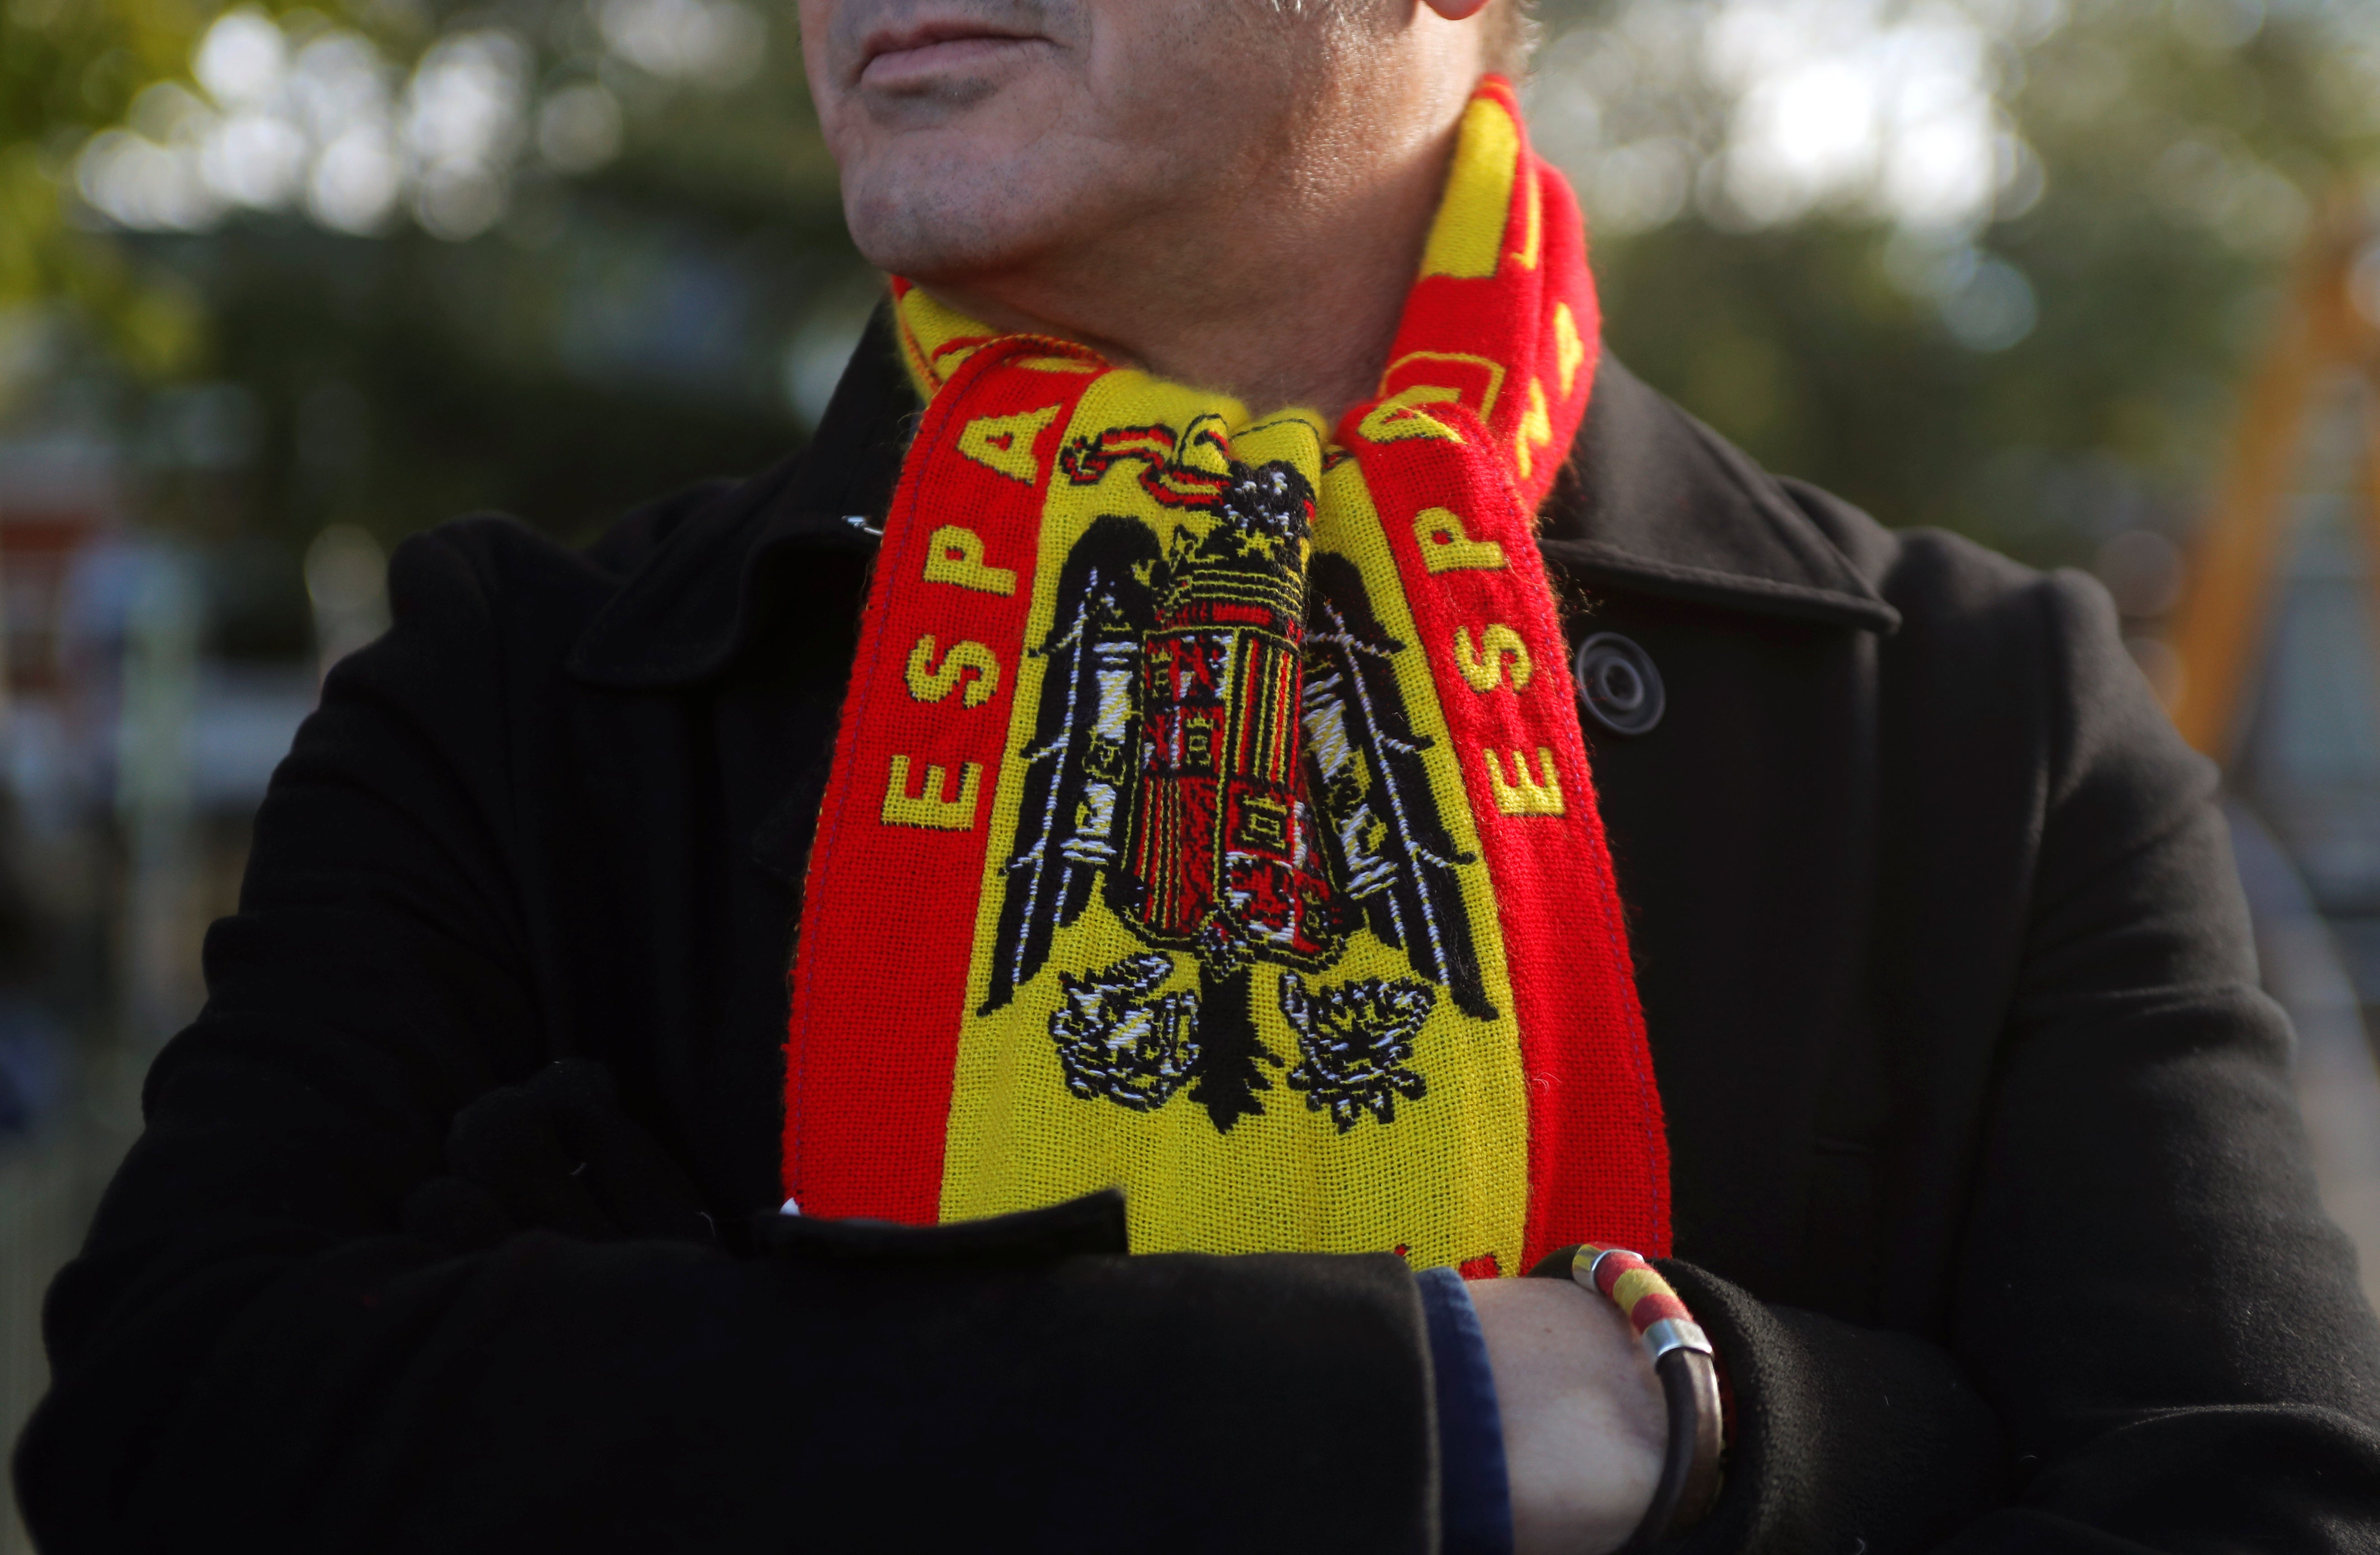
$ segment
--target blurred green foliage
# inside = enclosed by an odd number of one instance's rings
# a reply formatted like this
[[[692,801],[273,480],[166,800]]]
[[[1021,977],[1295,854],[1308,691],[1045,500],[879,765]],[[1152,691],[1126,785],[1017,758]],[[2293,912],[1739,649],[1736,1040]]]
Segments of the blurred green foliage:
[[[2360,0],[2194,5],[2194,0],[2082,0],[2032,22],[2038,35],[2010,41],[2005,12],[1986,59],[2009,169],[1993,208],[1959,231],[1897,223],[1857,201],[1815,208],[1786,224],[1755,227],[1722,208],[1597,240],[1608,339],[1623,360],[1772,467],[1836,490],[1889,523],[1944,525],[2041,564],[2083,562],[2111,534],[2140,526],[2185,534],[2230,433],[2238,386],[2277,329],[2293,263],[2315,227],[2340,206],[2369,202],[2380,164],[2380,5]],[[1980,265],[2014,271],[2033,298],[2034,322],[2012,342],[1961,340],[1953,324],[1961,274]],[[1569,12],[1590,39],[1643,2]],[[1996,10],[1972,6],[1989,32]]]
[[[699,478],[755,470],[797,448],[802,431],[784,386],[790,344],[821,318],[831,350],[871,283],[843,233],[832,174],[809,112],[788,11],[771,11],[757,69],[728,86],[634,67],[606,47],[588,6],[542,0],[447,13],[379,0],[337,13],[275,7],[291,55],[322,38],[365,39],[380,55],[402,121],[407,77],[444,37],[501,33],[527,43],[526,114],[572,85],[598,86],[620,105],[626,132],[598,167],[558,169],[540,152],[533,121],[504,158],[502,218],[462,242],[436,237],[404,204],[362,233],[337,230],[298,196],[261,210],[231,205],[181,229],[140,230],[107,218],[91,200],[92,137],[128,124],[164,146],[194,141],[188,126],[159,125],[158,82],[193,87],[193,58],[219,8],[176,0],[6,0],[0,24],[0,433],[18,443],[95,439],[120,448],[139,521],[216,553],[219,649],[276,656],[303,652],[307,627],[298,558],[326,524],[359,523],[387,541],[466,510],[506,510],[564,535],[585,535],[638,503]]]
[[[192,371],[201,362],[205,323],[204,301],[168,276],[149,274],[112,245],[91,241],[67,229],[56,196],[57,185],[85,129],[120,117],[139,86],[182,67],[200,15],[177,0],[103,0],[79,5],[63,0],[17,0],[0,10],[0,309],[57,304],[102,339],[115,362],[150,381]],[[23,385],[0,383],[0,394]]]

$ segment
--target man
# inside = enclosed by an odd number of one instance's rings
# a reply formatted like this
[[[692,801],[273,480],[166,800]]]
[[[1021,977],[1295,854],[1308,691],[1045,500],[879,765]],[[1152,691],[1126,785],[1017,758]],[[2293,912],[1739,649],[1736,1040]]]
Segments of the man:
[[[2258,994],[2209,771],[2162,723],[2090,584],[2036,577],[1942,536],[1893,536],[1819,492],[1770,479],[1599,356],[1574,210],[1494,80],[1516,18],[1472,0],[1353,0],[1310,12],[1168,0],[805,0],[806,57],[861,250],[900,278],[805,456],[637,513],[582,556],[493,519],[448,526],[398,553],[391,635],[340,667],[265,803],[241,907],[209,940],[210,1005],[151,1075],[148,1128],[49,1307],[56,1383],[18,1456],[19,1494],[44,1549],[1612,1549],[1637,1534],[1709,1550],[2362,1549],[2380,1541],[2380,1337],[2312,1192],[2278,1013]],[[1667,1512],[1669,1402],[1615,1306],[1569,1280],[1495,1280],[1596,1240],[1656,1253],[1726,1374],[1725,1485],[1699,1524]]]

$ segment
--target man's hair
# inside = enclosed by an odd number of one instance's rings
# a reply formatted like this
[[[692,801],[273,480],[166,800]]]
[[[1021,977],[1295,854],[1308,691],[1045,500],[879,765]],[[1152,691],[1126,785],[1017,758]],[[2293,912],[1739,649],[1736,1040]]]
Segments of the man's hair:
[[[1504,75],[1519,84],[1526,79],[1530,59],[1543,30],[1534,14],[1535,0],[1490,0],[1480,18],[1487,30],[1485,58],[1487,70]]]

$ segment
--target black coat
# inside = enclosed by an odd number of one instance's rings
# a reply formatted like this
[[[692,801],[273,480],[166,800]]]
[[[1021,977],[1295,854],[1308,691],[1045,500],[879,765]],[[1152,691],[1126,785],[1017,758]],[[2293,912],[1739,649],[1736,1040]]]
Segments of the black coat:
[[[1413,1283],[1393,1257],[1123,1257],[1114,1206],[1095,1201],[981,1232],[774,1222],[785,964],[866,571],[914,402],[879,333],[862,347],[809,453],[762,477],[648,507],[579,553],[500,518],[450,524],[399,548],[391,634],[339,666],[263,803],[240,909],[208,938],[209,1005],[150,1075],[147,1126],[47,1314],[56,1381],[17,1460],[28,1519],[46,1550],[750,1550],[922,1548],[1427,1550],[1436,1539],[1429,1366]],[[2178,742],[2120,647],[2106,597],[2077,576],[2041,577],[1941,534],[1892,534],[1821,492],[1772,479],[1607,360],[1574,456],[1544,516],[1544,550],[1577,593],[1572,631],[1617,630],[1646,649],[1667,684],[1667,716],[1638,738],[1590,735],[1674,1151],[1675,1280],[1724,1353],[1740,1428],[1720,1511],[1696,1549],[1813,1550],[2380,1549],[2380,1335],[2316,1197],[2289,1086],[2289,1030],[2259,990],[2210,767]]]

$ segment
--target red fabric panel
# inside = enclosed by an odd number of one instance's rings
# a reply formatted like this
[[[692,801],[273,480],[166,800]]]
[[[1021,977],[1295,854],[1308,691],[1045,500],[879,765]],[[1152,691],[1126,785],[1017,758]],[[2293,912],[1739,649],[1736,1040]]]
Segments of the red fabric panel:
[[[1017,358],[1050,355],[1050,342],[1010,339],[978,350],[935,398],[921,425],[888,516],[812,853],[788,1026],[783,1188],[806,1214],[930,1224],[938,1221],[944,1134],[990,823],[1037,557],[1013,537],[1034,535],[1056,448],[1090,374],[1013,368]],[[921,636],[931,634],[941,652],[963,639],[990,644],[1002,663],[998,691],[983,705],[967,709],[961,687],[935,702],[918,702],[905,685],[905,662]],[[968,762],[982,769],[971,825],[962,831],[885,824],[881,808],[895,755],[909,759],[908,794],[921,792],[926,766],[943,768],[942,797],[957,795]],[[958,431],[978,417],[1034,411],[1056,403],[1063,407],[1037,436],[1041,478],[1030,486],[958,452]],[[965,526],[985,541],[984,565],[1014,572],[1014,591],[1003,595],[924,578],[932,533],[944,525]]]

